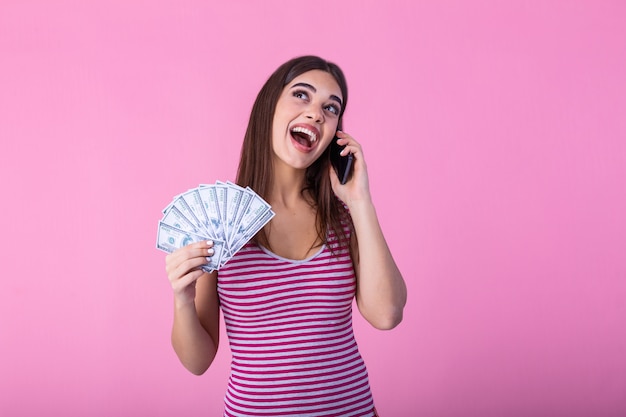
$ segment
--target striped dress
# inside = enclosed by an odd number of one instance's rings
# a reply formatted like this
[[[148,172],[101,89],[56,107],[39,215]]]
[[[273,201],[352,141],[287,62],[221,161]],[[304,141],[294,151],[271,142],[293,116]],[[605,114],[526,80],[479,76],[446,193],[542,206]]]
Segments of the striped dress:
[[[224,416],[232,417],[237,416],[374,416],[374,408],[365,365],[357,347],[352,328],[352,304],[355,293],[355,277],[348,249],[340,248],[333,233],[329,232],[328,246],[324,245],[314,256],[304,260],[293,260],[282,258],[255,244],[248,242],[218,273],[218,291],[232,354],[231,372],[225,399]],[[329,246],[336,248],[333,256]]]

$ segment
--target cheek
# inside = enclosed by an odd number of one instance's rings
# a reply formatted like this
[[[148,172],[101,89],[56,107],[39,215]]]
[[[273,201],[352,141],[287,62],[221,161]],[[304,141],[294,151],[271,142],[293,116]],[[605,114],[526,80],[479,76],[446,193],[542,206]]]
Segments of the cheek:
[[[332,132],[331,139],[335,136],[335,132],[340,129],[342,123],[340,121],[334,120],[330,125],[331,129],[330,129],[333,133]],[[341,130],[343,130],[342,127]]]
[[[333,135],[328,137],[324,138],[321,144],[322,144],[321,148],[326,149],[324,148],[328,147],[332,140],[334,136],[334,133]]]
[[[323,140],[324,148],[329,145],[335,136],[337,128],[333,129],[330,129],[326,132],[324,137]]]
[[[275,116],[273,120],[271,132],[271,137],[273,142],[274,141],[279,137],[283,136],[285,129],[284,124],[280,118],[280,117]]]

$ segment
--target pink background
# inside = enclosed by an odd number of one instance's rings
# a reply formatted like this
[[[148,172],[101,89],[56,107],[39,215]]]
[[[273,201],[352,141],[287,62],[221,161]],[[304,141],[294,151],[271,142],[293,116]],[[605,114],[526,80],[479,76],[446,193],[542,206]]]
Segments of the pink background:
[[[233,179],[249,111],[258,89],[277,65],[294,56],[313,52],[341,64],[347,74],[351,95],[344,128],[363,143],[378,212],[389,243],[408,283],[409,299],[403,324],[389,332],[376,331],[355,316],[356,334],[369,369],[374,397],[382,416],[626,416],[626,32],[626,3],[619,1],[315,1],[83,1],[3,0],[0,6],[0,174],[2,182],[0,328],[0,416],[216,416],[221,412],[229,361],[228,345],[224,341],[215,364],[202,378],[190,375],[178,362],[169,344],[173,297],[164,273],[164,254],[154,248],[159,212],[175,194],[204,182]]]

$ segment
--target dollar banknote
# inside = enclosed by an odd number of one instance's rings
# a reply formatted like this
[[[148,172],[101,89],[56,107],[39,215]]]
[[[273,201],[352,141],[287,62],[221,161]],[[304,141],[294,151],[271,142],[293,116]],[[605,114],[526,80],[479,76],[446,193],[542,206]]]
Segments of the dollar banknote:
[[[227,182],[218,181],[213,184],[201,184],[174,197],[170,203],[162,211],[163,215],[158,225],[156,248],[169,253],[189,244],[203,240],[214,241],[214,254],[206,259],[208,263],[202,268],[208,272],[218,270],[225,264],[275,216],[271,206],[252,190],[248,187],[242,187],[229,181]]]

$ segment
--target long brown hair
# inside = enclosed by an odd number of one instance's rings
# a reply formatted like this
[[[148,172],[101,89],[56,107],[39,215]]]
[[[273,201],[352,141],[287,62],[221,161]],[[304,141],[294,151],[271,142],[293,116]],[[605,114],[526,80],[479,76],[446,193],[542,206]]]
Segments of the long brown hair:
[[[236,182],[243,187],[248,186],[266,200],[272,187],[273,173],[272,127],[276,105],[284,87],[300,75],[311,70],[321,70],[331,74],[339,85],[343,98],[337,128],[342,130],[342,119],[348,99],[347,84],[342,70],[335,64],[316,56],[307,55],[291,59],[282,65],[270,76],[261,89],[254,103],[242,147]],[[305,171],[305,184],[301,192],[309,192],[317,211],[317,232],[321,241],[327,243],[326,231],[332,230],[342,243],[347,241],[343,226],[347,226],[352,233],[353,226],[351,220],[344,205],[333,193],[329,177],[329,148],[327,148],[319,158]],[[255,241],[269,248],[269,243],[264,229],[255,236]]]

